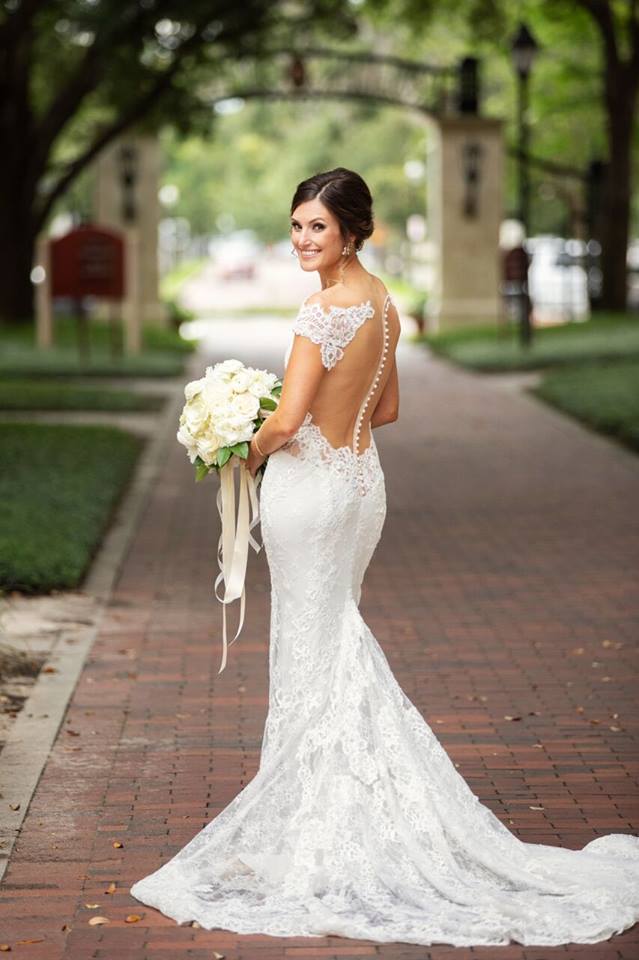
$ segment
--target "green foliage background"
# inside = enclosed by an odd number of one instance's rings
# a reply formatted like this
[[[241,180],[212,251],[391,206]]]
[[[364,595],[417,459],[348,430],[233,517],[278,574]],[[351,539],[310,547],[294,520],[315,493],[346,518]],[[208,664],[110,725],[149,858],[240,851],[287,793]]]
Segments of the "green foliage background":
[[[188,218],[194,235],[212,232],[218,215],[231,212],[238,228],[251,227],[266,241],[280,240],[287,232],[290,197],[298,181],[319,170],[341,165],[355,168],[367,179],[375,196],[377,217],[402,236],[408,214],[423,211],[427,202],[426,183],[408,181],[403,168],[407,160],[425,160],[429,135],[427,121],[418,114],[404,109],[335,101],[268,102],[249,100],[240,112],[223,117],[211,113],[211,134],[180,137],[165,129],[166,167],[164,180],[180,187],[180,202],[170,213]],[[605,117],[601,102],[602,60],[599,38],[588,14],[569,0],[551,5],[537,2],[488,5],[483,12],[481,3],[432,4],[432,18],[420,17],[417,4],[399,4],[403,11],[410,7],[411,19],[403,22],[393,13],[393,4],[365,4],[361,10],[371,21],[356,46],[446,66],[471,53],[482,58],[482,110],[485,115],[503,118],[506,145],[516,145],[516,84],[508,45],[521,15],[528,22],[541,47],[532,74],[529,117],[532,154],[585,171],[590,159],[605,158]],[[568,232],[570,207],[581,200],[581,186],[569,178],[559,180],[533,168],[532,232]],[[506,162],[506,210],[515,209],[516,165],[512,158]],[[639,231],[639,204],[635,190],[633,217],[634,232]],[[639,170],[639,124],[635,147],[635,183]]]

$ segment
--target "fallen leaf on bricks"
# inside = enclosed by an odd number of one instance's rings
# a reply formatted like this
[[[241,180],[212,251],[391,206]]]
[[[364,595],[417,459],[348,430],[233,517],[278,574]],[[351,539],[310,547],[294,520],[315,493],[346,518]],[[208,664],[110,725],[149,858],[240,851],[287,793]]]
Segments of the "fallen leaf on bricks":
[[[522,719],[522,717],[518,716],[504,715],[504,719],[510,721],[518,721]]]
[[[0,952],[10,952],[12,947],[8,944],[0,944]]]
[[[600,724],[601,721],[597,719],[590,719],[589,722],[591,724],[596,725]]]
[[[18,811],[20,808],[20,803],[15,803],[17,804],[9,804],[11,810],[16,811]]]
[[[528,714],[530,716],[539,716],[542,714],[538,711],[529,711]]]
[[[44,673],[48,673],[49,674],[58,672],[56,667],[51,666],[47,666],[42,669],[43,674]]]
[[[619,713],[616,713],[616,712],[611,715],[613,719],[618,719],[619,717]]]
[[[80,736],[80,733],[71,729],[66,729],[66,733],[71,736]]]
[[[110,922],[109,918],[102,916],[95,916],[88,921],[89,925],[95,926],[96,925],[102,925]]]
[[[612,725],[608,728],[612,731],[616,732],[620,732],[622,728],[619,727],[614,725]]]
[[[101,905],[98,903],[85,903],[84,906],[88,909],[96,909]]]
[[[546,809],[542,806],[529,805],[529,809],[534,810],[543,810]]]
[[[72,928],[70,925],[65,923],[65,924],[62,925],[61,930],[63,932],[67,932],[71,930]]]
[[[119,841],[114,841],[112,845],[113,845],[114,848],[123,848],[123,843]]]
[[[584,653],[586,648],[582,647],[576,647],[571,650],[571,653],[576,655],[580,655]]]
[[[135,923],[141,920],[143,916],[136,914],[130,914],[125,917],[125,922],[128,923]]]
[[[45,938],[30,938],[26,939],[16,940],[16,945],[25,945],[43,942]]]
[[[112,894],[116,892],[116,884],[115,882],[111,882],[105,892],[105,894]]]
[[[219,953],[215,951],[213,953],[213,960],[225,960],[225,955]]]
[[[604,648],[610,647],[613,645],[613,641],[608,639],[607,640],[603,640],[601,644]]]
[[[532,745],[534,746],[532,747],[539,748],[543,748],[543,744],[541,743],[536,743]]]
[[[584,713],[585,712],[585,708],[582,706],[577,706],[576,709],[576,711],[580,713]]]

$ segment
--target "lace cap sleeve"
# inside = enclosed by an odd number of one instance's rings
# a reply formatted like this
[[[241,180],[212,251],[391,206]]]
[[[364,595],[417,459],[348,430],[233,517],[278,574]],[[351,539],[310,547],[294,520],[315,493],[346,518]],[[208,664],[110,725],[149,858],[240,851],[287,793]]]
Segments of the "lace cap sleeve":
[[[369,300],[363,303],[346,307],[342,307],[331,305],[326,311],[320,303],[303,304],[292,326],[293,332],[304,336],[320,346],[322,363],[327,369],[331,369],[343,356],[344,349],[354,336],[358,329],[365,320],[374,315],[374,308]]]

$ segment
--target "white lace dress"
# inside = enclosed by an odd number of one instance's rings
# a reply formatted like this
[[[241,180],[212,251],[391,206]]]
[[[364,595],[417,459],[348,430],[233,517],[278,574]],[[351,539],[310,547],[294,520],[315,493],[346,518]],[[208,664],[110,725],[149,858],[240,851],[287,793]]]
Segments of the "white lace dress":
[[[622,931],[639,919],[639,837],[617,834],[598,837],[579,850],[520,841],[469,788],[429,726],[399,686],[380,647],[358,610],[362,579],[381,534],[386,510],[384,479],[374,442],[358,454],[359,422],[352,447],[332,448],[309,414],[293,440],[270,456],[261,487],[262,534],[271,573],[270,696],[259,771],[227,807],[166,864],[131,887],[133,896],[179,922],[196,921],[203,927],[287,937],[337,935],[383,942],[466,945],[593,943]],[[338,363],[360,324],[373,320],[375,312],[369,303],[340,310],[303,306],[292,329],[320,344],[326,367]],[[377,378],[387,355],[385,348],[378,363]]]

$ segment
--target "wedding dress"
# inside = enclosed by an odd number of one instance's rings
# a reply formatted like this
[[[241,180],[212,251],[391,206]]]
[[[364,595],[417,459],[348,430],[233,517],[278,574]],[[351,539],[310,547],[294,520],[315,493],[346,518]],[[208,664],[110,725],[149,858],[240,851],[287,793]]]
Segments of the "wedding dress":
[[[380,323],[385,334],[376,372],[358,413],[351,446],[334,447],[308,413],[296,436],[270,456],[260,489],[262,535],[271,574],[270,671],[269,705],[258,772],[236,797],[170,861],[131,887],[133,896],[177,921],[196,921],[204,928],[287,937],[337,935],[383,942],[467,945],[595,943],[622,931],[639,919],[639,838],[632,835],[601,835],[578,850],[521,841],[475,796],[420,713],[400,688],[379,645],[358,609],[363,577],[381,534],[386,512],[384,477],[370,427],[368,447],[360,453],[361,420],[388,356],[388,297],[381,316],[369,302],[344,308],[302,305],[292,330],[318,344],[327,371],[340,362],[362,323]]]

